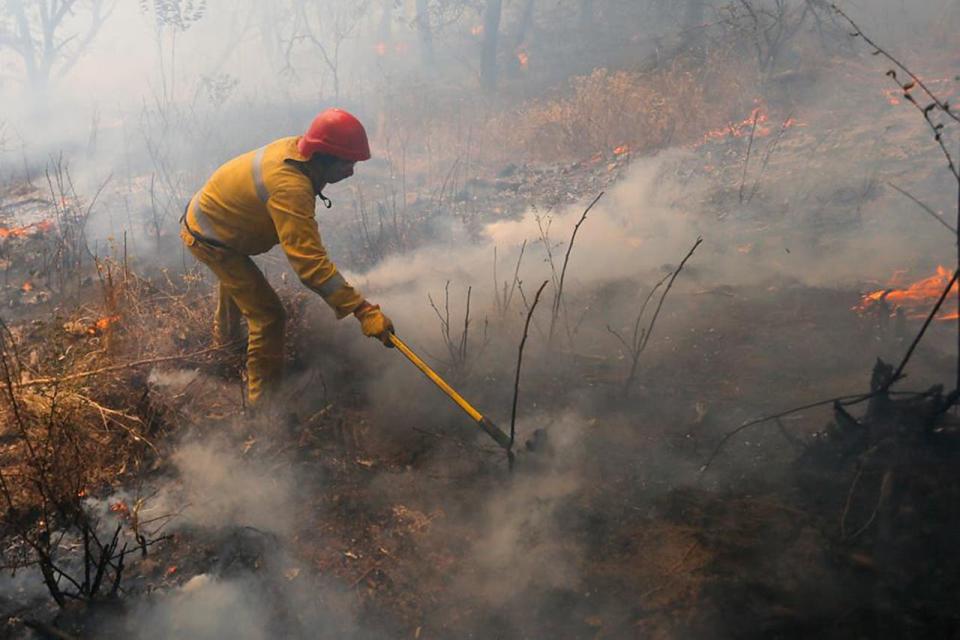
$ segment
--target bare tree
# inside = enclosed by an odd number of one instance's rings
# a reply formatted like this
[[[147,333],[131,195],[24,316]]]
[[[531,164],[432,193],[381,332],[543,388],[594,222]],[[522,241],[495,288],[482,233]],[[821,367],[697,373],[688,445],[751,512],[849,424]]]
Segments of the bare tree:
[[[185,32],[203,17],[206,11],[206,0],[140,0],[141,11],[154,14],[156,27],[158,54],[161,76],[161,96],[164,102],[172,101],[175,97],[176,63],[176,43],[178,34]],[[169,38],[169,70],[165,68],[167,64],[165,60],[164,38]]]
[[[112,11],[114,4],[109,0],[7,0],[0,11],[0,49],[12,52],[20,59],[29,85],[34,94],[41,97],[45,94],[52,80],[65,76],[84,55]]]
[[[829,7],[821,0],[737,0],[721,8],[721,22],[733,29],[743,33],[745,41],[751,42],[761,74],[764,78],[774,71],[777,63],[789,44],[808,22],[813,21],[818,30],[822,29],[825,18],[829,16]]]
[[[319,53],[321,59],[331,76],[334,97],[339,98],[341,90],[341,54],[344,43],[351,38],[363,19],[370,4],[370,0],[329,0],[322,2],[315,0],[292,0],[287,25],[280,25],[281,33],[280,37],[284,45],[285,71],[291,74],[297,73],[294,61],[302,45],[309,45],[313,51]]]

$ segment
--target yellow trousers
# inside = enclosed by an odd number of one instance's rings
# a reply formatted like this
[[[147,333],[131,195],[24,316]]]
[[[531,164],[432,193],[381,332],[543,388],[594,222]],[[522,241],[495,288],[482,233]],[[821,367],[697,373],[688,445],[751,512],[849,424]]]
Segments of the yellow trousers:
[[[217,276],[219,283],[219,297],[214,323],[214,339],[219,344],[227,344],[242,338],[241,315],[246,320],[248,333],[247,352],[248,400],[251,406],[257,406],[274,395],[282,381],[285,313],[278,296],[250,257],[228,249],[218,248],[197,240],[181,225],[181,238],[191,253]]]

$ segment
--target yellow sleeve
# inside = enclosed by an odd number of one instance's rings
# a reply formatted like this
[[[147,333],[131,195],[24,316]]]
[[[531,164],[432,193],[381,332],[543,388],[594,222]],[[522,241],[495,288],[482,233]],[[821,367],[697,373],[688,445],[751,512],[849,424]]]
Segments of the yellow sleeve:
[[[329,257],[322,243],[317,223],[314,216],[315,198],[310,193],[285,190],[279,190],[269,197],[267,208],[277,232],[280,244],[294,270],[303,284],[323,297],[335,312],[338,319],[345,317],[354,311],[363,301],[363,296],[346,282]]]

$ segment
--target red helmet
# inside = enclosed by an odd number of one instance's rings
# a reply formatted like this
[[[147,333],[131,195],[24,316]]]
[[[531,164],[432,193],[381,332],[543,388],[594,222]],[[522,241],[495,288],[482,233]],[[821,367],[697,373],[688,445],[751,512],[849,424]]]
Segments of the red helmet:
[[[330,108],[317,115],[303,137],[298,141],[298,149],[301,155],[308,158],[317,153],[329,155],[348,161],[365,161],[371,158],[368,140],[364,127],[356,117],[342,109]]]

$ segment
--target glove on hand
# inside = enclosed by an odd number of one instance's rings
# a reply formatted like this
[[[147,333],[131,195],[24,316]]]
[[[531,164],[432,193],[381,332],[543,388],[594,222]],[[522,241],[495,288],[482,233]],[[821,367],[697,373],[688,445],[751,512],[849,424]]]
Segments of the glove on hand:
[[[387,347],[392,348],[393,346],[390,340],[390,336],[394,331],[394,327],[390,319],[381,312],[379,305],[374,305],[365,301],[353,312],[360,322],[362,331],[365,336],[378,338]]]

